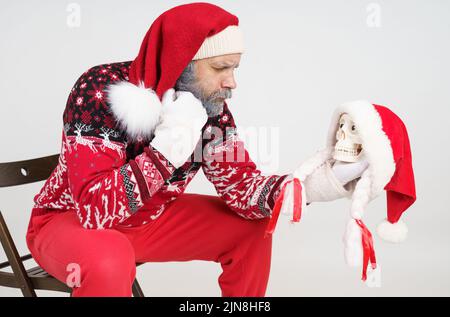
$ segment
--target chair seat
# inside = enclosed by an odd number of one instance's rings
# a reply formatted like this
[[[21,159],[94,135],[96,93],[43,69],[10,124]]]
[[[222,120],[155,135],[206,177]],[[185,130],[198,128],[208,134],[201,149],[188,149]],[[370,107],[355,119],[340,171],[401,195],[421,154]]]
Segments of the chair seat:
[[[27,269],[28,276],[33,277],[51,277],[44,269],[39,266],[37,266],[32,268],[28,270]]]
[[[72,289],[62,282],[52,276],[39,266],[37,266],[27,270],[28,275],[32,282],[35,289],[59,291],[70,293],[72,292]]]
[[[47,290],[58,291],[64,292],[71,293],[71,288],[66,285],[49,274],[42,268],[40,266],[36,266],[26,271],[35,289]],[[19,287],[17,280],[13,273],[5,272],[0,272],[1,287],[2,286],[17,288]]]
[[[40,266],[36,266],[26,270],[27,274],[31,281],[35,289],[48,290],[65,292],[70,293],[72,292],[72,289],[65,284],[60,281],[52,276],[41,267]],[[6,272],[0,271],[0,286],[19,288],[16,278],[13,273]],[[134,286],[139,287],[139,291],[142,293],[138,284],[136,280]],[[136,267],[140,266],[145,263],[136,263]]]

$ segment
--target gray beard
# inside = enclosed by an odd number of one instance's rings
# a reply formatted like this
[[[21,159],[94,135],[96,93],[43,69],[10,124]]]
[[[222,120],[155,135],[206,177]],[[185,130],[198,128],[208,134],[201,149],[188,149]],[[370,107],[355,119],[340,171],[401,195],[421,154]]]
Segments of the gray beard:
[[[207,97],[200,88],[197,81],[195,77],[194,66],[194,62],[191,61],[180,76],[175,85],[175,91],[187,91],[192,93],[196,98],[200,100],[208,115],[208,117],[214,117],[220,115],[223,111],[224,101],[218,100],[219,97],[223,98],[228,99],[232,97],[231,89],[226,89],[222,91],[217,91]]]

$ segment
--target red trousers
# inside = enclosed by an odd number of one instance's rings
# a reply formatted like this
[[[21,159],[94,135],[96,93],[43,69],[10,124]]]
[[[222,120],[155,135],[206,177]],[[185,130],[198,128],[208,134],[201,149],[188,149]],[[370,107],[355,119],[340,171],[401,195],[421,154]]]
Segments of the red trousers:
[[[270,270],[272,237],[264,238],[264,232],[269,219],[247,220],[234,213],[219,197],[195,194],[182,194],[167,207],[159,218],[144,225],[136,227],[97,230],[83,229],[75,212],[51,213],[34,217],[27,235],[27,244],[36,262],[50,274],[73,288],[73,296],[131,296],[131,290],[136,271],[135,262],[159,262],[201,260],[219,262],[223,270],[218,280],[223,296],[265,296]]]

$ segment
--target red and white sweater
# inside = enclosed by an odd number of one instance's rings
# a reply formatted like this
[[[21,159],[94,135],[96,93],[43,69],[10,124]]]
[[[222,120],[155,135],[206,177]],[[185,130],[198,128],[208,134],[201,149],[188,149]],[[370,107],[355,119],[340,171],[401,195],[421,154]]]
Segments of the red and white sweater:
[[[270,217],[274,203],[280,192],[280,186],[286,176],[273,175],[263,176],[252,161],[236,133],[236,126],[227,105],[219,116],[209,118],[203,129],[203,141],[198,143],[203,154],[200,159],[194,157],[196,150],[184,165],[177,169],[156,149],[149,144],[150,140],[129,141],[125,131],[121,130],[110,108],[106,93],[109,84],[119,81],[127,81],[131,61],[96,66],[83,73],[71,90],[63,116],[62,142],[59,163],[35,198],[31,217],[50,212],[76,211],[82,227],[89,229],[101,229],[119,226],[138,226],[154,220],[163,212],[167,205],[181,194],[200,168],[215,187],[218,194],[234,212],[247,219],[255,219]]]

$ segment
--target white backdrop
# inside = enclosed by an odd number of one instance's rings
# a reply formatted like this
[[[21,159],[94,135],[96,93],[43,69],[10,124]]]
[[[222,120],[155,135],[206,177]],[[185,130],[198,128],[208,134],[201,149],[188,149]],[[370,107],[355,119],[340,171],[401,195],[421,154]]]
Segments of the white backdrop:
[[[418,200],[403,216],[410,228],[409,239],[401,245],[389,245],[375,236],[375,245],[382,275],[380,287],[368,287],[360,281],[360,271],[348,268],[344,262],[341,238],[348,213],[349,201],[311,205],[299,225],[290,225],[285,217],[281,219],[274,237],[272,268],[267,296],[413,296],[450,295],[450,220],[448,179],[450,175],[448,147],[450,104],[450,43],[450,2],[443,0],[424,1],[416,0],[366,1],[362,0],[246,1],[212,1],[238,16],[246,37],[246,50],[236,75],[238,87],[229,104],[239,127],[272,128],[279,133],[279,141],[272,144],[271,164],[262,164],[265,159],[253,147],[250,152],[265,172],[288,173],[323,145],[332,110],[338,103],[362,98],[391,107],[405,122],[409,130],[413,154]],[[63,112],[69,91],[79,75],[92,66],[103,63],[130,60],[136,56],[143,36],[155,18],[165,10],[184,1],[76,1],[11,1],[0,0],[0,132],[0,162],[32,158],[59,152]],[[137,275],[147,296],[220,296],[217,279],[221,271],[219,264],[197,261],[184,263],[150,263],[139,267]],[[33,199],[43,183],[9,189],[0,189],[0,207],[21,252],[26,252],[25,235]],[[384,195],[372,203],[366,213],[366,224],[375,232],[376,224],[386,215]],[[188,188],[188,192],[216,193],[200,172]],[[19,296],[20,291],[0,287],[0,296]],[[65,296],[54,292],[39,292],[44,296]],[[0,261],[6,260],[4,253],[0,252]]]

